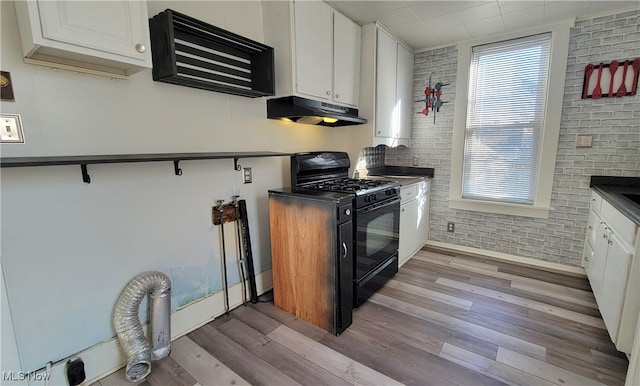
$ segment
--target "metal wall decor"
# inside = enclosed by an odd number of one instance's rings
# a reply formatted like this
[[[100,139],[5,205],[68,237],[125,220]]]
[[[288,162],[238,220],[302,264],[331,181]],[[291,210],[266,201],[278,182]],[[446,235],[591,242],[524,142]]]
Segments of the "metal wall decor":
[[[585,67],[585,71],[582,94],[582,99],[592,98],[593,99],[599,99],[603,97],[620,97],[630,95],[636,95],[637,89],[638,78],[640,70],[640,58],[636,58],[632,60],[617,60],[607,64],[602,62],[597,65],[589,64]]]
[[[445,103],[447,103],[450,101],[444,101],[440,99],[441,95],[441,88],[450,84],[444,84],[438,81],[433,88],[431,88],[431,75],[429,78],[429,85],[424,90],[425,98],[414,102],[425,102],[425,107],[420,113],[426,116],[429,114],[430,109],[434,118],[434,125],[435,123],[436,113],[439,112],[440,107]]]

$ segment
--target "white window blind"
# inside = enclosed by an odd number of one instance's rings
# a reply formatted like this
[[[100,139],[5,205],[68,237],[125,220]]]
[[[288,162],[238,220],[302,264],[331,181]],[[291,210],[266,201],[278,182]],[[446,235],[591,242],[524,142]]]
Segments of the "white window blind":
[[[550,50],[550,33],[515,40],[473,47],[470,76],[468,109],[466,122],[462,193],[462,198],[527,204],[534,204],[545,110]]]

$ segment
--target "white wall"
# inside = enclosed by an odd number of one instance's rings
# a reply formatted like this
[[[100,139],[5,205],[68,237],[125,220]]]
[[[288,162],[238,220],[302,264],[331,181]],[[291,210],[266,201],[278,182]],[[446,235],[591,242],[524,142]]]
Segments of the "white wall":
[[[231,160],[182,161],[183,176],[175,176],[172,162],[88,166],[91,184],[83,184],[79,166],[7,168],[1,170],[1,224],[2,265],[22,371],[32,371],[115,336],[111,322],[114,305],[121,290],[137,273],[156,269],[169,275],[173,282],[172,309],[221,290],[219,229],[211,226],[210,209],[217,199],[229,200],[234,193],[248,200],[256,273],[270,268],[267,189],[289,185],[287,157],[257,159],[240,159],[241,165],[253,168],[254,183],[244,185]],[[265,98],[252,99],[153,82],[150,69],[121,80],[27,65],[22,62],[13,2],[1,0],[1,69],[11,72],[16,101],[0,103],[1,112],[21,114],[27,144],[1,144],[2,156],[239,151],[260,150],[290,152],[317,150],[345,150],[355,159],[367,138],[362,127],[326,128],[267,120]],[[263,41],[261,3],[257,2],[154,2],[147,3],[150,17],[168,7],[252,39]],[[234,242],[228,244],[230,282],[237,282]],[[233,237],[235,229],[229,224],[226,237]],[[3,325],[2,340],[9,339]]]

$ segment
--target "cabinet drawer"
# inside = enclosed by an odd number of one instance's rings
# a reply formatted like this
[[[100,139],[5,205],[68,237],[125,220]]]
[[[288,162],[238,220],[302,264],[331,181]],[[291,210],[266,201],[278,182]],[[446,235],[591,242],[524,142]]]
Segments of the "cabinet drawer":
[[[602,200],[600,211],[602,218],[614,232],[620,238],[631,246],[635,245],[637,226],[628,218],[621,213],[606,201]]]
[[[418,191],[418,184],[411,184],[413,185],[402,186],[401,191],[401,203],[404,203],[411,200],[416,198]]]

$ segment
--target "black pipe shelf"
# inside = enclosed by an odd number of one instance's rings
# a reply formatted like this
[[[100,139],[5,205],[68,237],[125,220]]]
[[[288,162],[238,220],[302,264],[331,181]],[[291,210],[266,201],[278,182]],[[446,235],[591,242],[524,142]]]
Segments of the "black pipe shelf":
[[[84,183],[90,183],[90,178],[86,165],[93,164],[155,162],[172,161],[174,164],[174,173],[179,176],[182,175],[182,170],[179,166],[179,161],[196,160],[225,159],[234,159],[234,170],[241,170],[241,166],[237,163],[240,158],[262,158],[267,157],[290,156],[290,153],[270,152],[204,152],[200,153],[170,153],[148,154],[130,154],[96,155],[54,156],[14,157],[4,157],[0,158],[0,164],[1,168],[16,167],[63,166],[64,165],[80,165]]]

